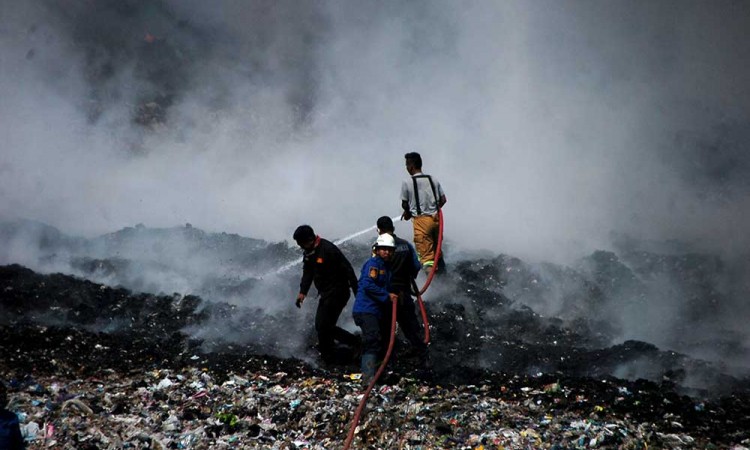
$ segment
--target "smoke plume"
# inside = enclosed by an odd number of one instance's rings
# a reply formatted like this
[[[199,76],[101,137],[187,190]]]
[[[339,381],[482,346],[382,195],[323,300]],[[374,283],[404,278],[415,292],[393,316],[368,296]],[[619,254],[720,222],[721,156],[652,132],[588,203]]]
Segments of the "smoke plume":
[[[421,152],[426,170],[443,184],[448,200],[445,210],[447,243],[455,250],[512,254],[531,261],[571,262],[598,249],[618,250],[623,239],[720,255],[727,266],[717,283],[730,299],[746,295],[748,270],[745,260],[750,224],[750,117],[750,4],[742,2],[595,3],[572,1],[451,2],[273,1],[24,1],[0,0],[0,219],[27,218],[49,224],[71,234],[90,237],[140,223],[156,228],[190,223],[201,229],[239,234],[274,242],[288,240],[296,225],[310,222],[320,234],[333,239],[373,225],[377,216],[398,214],[404,152]],[[650,317],[671,317],[688,293],[674,289],[674,279],[644,274],[647,291],[666,302],[648,307]],[[747,306],[731,300],[717,321],[739,313],[747,318]],[[635,310],[623,306],[621,320],[641,326]],[[658,340],[653,323],[640,332]],[[399,234],[409,237],[409,224],[397,224]]]

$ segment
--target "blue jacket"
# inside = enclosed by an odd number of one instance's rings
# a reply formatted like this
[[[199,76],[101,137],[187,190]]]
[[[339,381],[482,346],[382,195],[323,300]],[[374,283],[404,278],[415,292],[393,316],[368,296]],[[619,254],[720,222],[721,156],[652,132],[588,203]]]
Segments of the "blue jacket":
[[[353,308],[353,313],[364,313],[373,314],[379,317],[382,315],[381,310],[390,300],[389,294],[391,277],[391,272],[383,259],[377,256],[373,256],[364,263],[358,282],[358,288]]]

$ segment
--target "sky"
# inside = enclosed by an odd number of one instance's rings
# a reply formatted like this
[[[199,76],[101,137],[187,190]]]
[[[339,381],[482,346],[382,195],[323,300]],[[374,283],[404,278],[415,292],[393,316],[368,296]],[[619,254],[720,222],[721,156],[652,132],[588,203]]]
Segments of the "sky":
[[[168,1],[0,0],[0,219],[27,218],[51,224],[72,235],[93,236],[141,223],[154,228],[185,224],[272,241],[289,240],[296,225],[307,223],[332,240],[372,226],[378,216],[400,214],[400,184],[406,177],[403,155],[414,150],[423,154],[424,169],[443,185],[448,201],[444,209],[446,242],[453,249],[506,253],[529,259],[562,261],[612,246],[612,236],[684,241],[699,248],[732,254],[747,249],[750,224],[750,57],[750,3],[738,1],[585,2],[581,1],[382,1]],[[410,236],[409,224],[397,224],[399,234]]]

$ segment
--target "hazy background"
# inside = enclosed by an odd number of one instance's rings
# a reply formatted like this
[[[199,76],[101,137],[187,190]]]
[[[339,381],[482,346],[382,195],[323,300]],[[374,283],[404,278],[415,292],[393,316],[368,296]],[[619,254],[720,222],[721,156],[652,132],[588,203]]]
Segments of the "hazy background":
[[[728,332],[749,359],[747,326],[750,273],[748,258],[750,219],[750,3],[738,1],[585,2],[581,1],[382,1],[170,1],[0,0],[0,220],[31,219],[52,225],[68,235],[92,237],[141,224],[154,228],[191,225],[203,231],[233,233],[270,242],[289,240],[296,225],[307,223],[332,240],[372,226],[379,215],[400,213],[399,188],[405,176],[403,153],[416,150],[423,155],[425,169],[442,183],[448,199],[445,212],[446,245],[453,256],[503,253],[534,262],[572,263],[596,250],[709,253],[722,259],[652,260],[642,256],[579,263],[578,271],[600,277],[601,262],[634,273],[611,294],[618,304],[601,309],[609,320],[621,320],[621,339],[637,338],[679,349],[691,331],[704,348]],[[178,257],[187,270],[170,278],[149,270],[134,286],[193,291],[199,274],[244,280],[233,265],[195,259],[193,243],[166,255],[178,240],[145,252],[163,268]],[[527,302],[545,315],[576,316],[589,314],[581,299],[587,285],[554,283],[563,279],[542,265],[533,270],[552,287]],[[3,251],[4,262],[33,263],[37,255],[21,241]],[[251,302],[263,303],[267,295],[292,295],[296,281],[258,288],[264,294]],[[708,267],[710,279],[698,281],[680,265]],[[505,293],[523,295],[528,286],[510,284]],[[410,238],[410,225],[400,222],[396,231]]]
[[[0,215],[40,220],[72,233],[92,235],[134,225],[169,226],[189,222],[198,227],[272,240],[288,239],[295,226],[307,221],[328,237],[340,237],[371,225],[380,214],[398,214],[404,152],[416,150],[423,154],[426,170],[442,181],[447,195],[446,234],[455,247],[504,251],[529,258],[556,259],[608,246],[611,231],[652,239],[698,240],[706,247],[728,250],[748,247],[750,172],[748,112],[750,104],[750,5],[745,2],[474,2],[112,1],[4,1],[0,2]],[[148,102],[158,103],[157,120],[139,120]]]

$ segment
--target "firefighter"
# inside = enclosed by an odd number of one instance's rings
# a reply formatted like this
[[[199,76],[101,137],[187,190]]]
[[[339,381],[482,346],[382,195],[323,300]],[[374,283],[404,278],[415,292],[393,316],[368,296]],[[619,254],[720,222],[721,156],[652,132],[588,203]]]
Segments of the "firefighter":
[[[420,270],[420,263],[417,256],[417,252],[409,241],[396,236],[393,222],[389,216],[382,216],[377,221],[377,231],[380,236],[389,235],[394,239],[395,249],[390,262],[390,267],[392,274],[390,292],[394,293],[400,297],[397,308],[397,321],[401,330],[411,345],[423,365],[429,365],[427,347],[424,342],[422,331],[417,319],[415,306],[410,289]],[[385,322],[390,324],[391,309],[386,308],[385,315]]]
[[[293,238],[304,251],[303,260],[303,272],[300,284],[300,289],[296,299],[296,307],[301,308],[306,299],[310,287],[314,283],[320,297],[317,308],[315,319],[315,327],[318,338],[318,347],[323,361],[329,364],[338,361],[335,340],[350,347],[355,351],[359,343],[359,339],[351,333],[337,326],[337,322],[340,315],[347,303],[350,295],[350,290],[356,294],[357,290],[357,279],[354,271],[349,261],[335,244],[315,234],[314,230],[308,225],[301,225],[294,231]]]
[[[392,236],[385,234],[378,237],[374,245],[375,255],[368,259],[363,266],[359,280],[357,293],[353,309],[353,321],[362,329],[362,346],[361,369],[364,382],[368,382],[375,374],[378,359],[382,356],[384,348],[384,337],[388,335],[390,324],[384,321],[383,309],[391,307],[392,302],[398,302],[398,296],[390,292],[391,274],[389,264],[395,249],[395,242]]]
[[[439,233],[439,220],[438,209],[443,207],[447,201],[441,185],[436,179],[431,176],[422,173],[422,160],[419,153],[413,152],[405,154],[406,168],[411,177],[402,183],[401,192],[402,207],[403,211],[402,220],[412,220],[413,226],[413,236],[416,249],[423,269],[429,273],[433,268]],[[442,258],[438,263],[438,269],[444,273],[444,265]]]

